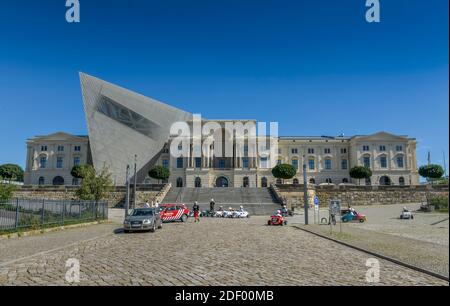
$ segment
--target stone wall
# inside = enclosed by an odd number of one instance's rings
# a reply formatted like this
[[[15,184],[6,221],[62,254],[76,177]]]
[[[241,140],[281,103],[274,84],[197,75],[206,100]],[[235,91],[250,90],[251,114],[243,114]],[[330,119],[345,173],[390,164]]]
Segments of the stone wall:
[[[314,196],[317,195],[320,205],[327,207],[330,199],[336,199],[341,200],[341,206],[349,206],[383,204],[398,204],[419,203],[424,202],[428,199],[436,197],[449,197],[449,191],[448,186],[426,186],[422,185],[418,186],[331,186],[321,186],[309,187],[308,192],[308,199],[311,206]],[[286,203],[291,207],[298,208],[303,206],[303,185],[294,186],[278,186],[278,191],[281,197],[285,199]]]
[[[13,195],[14,198],[25,199],[36,199],[59,200],[76,200],[77,198],[75,194],[77,187],[69,186],[63,186],[59,187],[55,186],[47,187],[48,186],[38,187],[23,186],[15,191]],[[150,202],[155,200],[163,187],[161,186],[153,186],[151,187],[138,187],[136,192],[137,196],[137,205],[139,206],[148,201]],[[108,203],[108,207],[122,207],[125,202],[126,191],[125,187],[114,187],[111,191],[107,193],[105,199]]]

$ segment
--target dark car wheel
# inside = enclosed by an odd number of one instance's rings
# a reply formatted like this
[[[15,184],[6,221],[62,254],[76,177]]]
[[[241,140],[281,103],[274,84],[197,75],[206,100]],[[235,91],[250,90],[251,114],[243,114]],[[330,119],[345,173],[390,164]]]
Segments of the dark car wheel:
[[[181,216],[181,221],[183,222],[187,222],[188,217],[187,216],[186,214],[185,214]]]
[[[130,231],[128,230],[124,230],[124,233],[130,233]]]
[[[155,232],[156,230],[156,225],[157,224],[153,223],[152,228],[151,227],[150,232]]]

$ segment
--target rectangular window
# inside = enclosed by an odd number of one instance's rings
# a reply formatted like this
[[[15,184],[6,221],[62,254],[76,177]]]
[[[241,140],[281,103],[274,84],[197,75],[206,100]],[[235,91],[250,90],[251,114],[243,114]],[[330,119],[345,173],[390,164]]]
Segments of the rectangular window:
[[[279,148],[278,150],[278,154],[282,154],[282,149]]]
[[[381,156],[383,157],[380,157],[380,167],[383,168],[387,168],[387,158],[385,156]]]
[[[73,161],[74,166],[79,166],[80,164],[80,157],[74,157],[74,163]]]
[[[347,153],[347,149],[345,148],[341,148],[340,152],[342,153],[340,154],[346,154]]]
[[[314,149],[312,148],[308,148],[308,154],[314,154]]]
[[[325,148],[324,150],[324,154],[331,154],[331,149],[329,148]]]
[[[268,167],[268,158],[266,157],[261,157],[260,162],[261,168],[267,169]]]
[[[277,165],[281,165],[282,164],[282,160],[280,159],[277,160]]]
[[[403,147],[401,145],[397,145],[396,147],[396,151],[399,152],[399,151],[403,151]]]
[[[195,160],[195,167],[197,168],[201,168],[201,164],[202,160],[201,157],[196,157]]]
[[[169,160],[167,159],[163,159],[162,162],[162,166],[168,169],[169,167]]]
[[[177,168],[183,168],[183,159],[184,158],[181,157],[177,158]]]
[[[293,159],[292,162],[292,166],[296,169],[298,170],[298,160],[297,159]]]
[[[74,146],[74,151],[79,152],[81,151],[81,146]]]
[[[309,170],[314,170],[315,168],[315,161],[314,159],[310,159],[308,160]]]
[[[379,148],[379,151],[383,152],[386,151],[386,147],[383,145],[382,144]]]
[[[39,167],[42,169],[46,168],[47,158],[45,157],[41,157],[40,160]]]
[[[243,163],[243,168],[248,168],[249,166],[249,159],[246,157],[245,157],[242,159]]]
[[[404,161],[403,157],[399,156],[398,158],[397,156],[397,165],[399,168],[403,168],[404,166]]]
[[[47,147],[48,146],[44,145],[42,146],[41,147],[41,151],[46,152],[47,151]]]
[[[366,145],[364,146],[363,147],[363,151],[369,151],[370,149],[371,148],[367,145]]]
[[[368,168],[370,168],[370,158],[369,156],[365,156],[364,158],[363,156],[363,165]]]
[[[296,148],[292,148],[291,152],[293,153],[291,154],[298,154],[298,149]]]
[[[57,149],[58,152],[63,152],[64,150],[64,146],[58,146]]]
[[[57,163],[56,168],[63,168],[63,157],[57,157]]]
[[[219,168],[225,168],[225,160],[224,159],[220,159],[219,162]]]
[[[331,170],[332,168],[332,160],[328,158],[329,159],[325,159],[325,169],[327,170]]]
[[[343,170],[347,170],[348,166],[348,162],[347,159],[342,159],[341,162],[341,169]]]

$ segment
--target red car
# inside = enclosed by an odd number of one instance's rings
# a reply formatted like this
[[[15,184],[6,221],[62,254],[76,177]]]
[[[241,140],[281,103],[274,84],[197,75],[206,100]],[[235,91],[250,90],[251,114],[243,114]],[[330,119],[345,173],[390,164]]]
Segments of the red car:
[[[163,222],[179,221],[186,222],[187,222],[189,214],[189,210],[185,204],[162,204],[159,206],[160,210],[160,215]]]
[[[279,225],[284,226],[282,225],[287,225],[287,220],[285,220],[283,216],[278,215],[274,215],[270,217],[267,224],[270,225]]]

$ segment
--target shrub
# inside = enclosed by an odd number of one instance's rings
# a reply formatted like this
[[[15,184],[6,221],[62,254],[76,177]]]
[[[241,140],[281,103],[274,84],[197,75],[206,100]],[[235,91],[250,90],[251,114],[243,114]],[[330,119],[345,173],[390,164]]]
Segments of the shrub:
[[[368,179],[372,176],[372,172],[370,168],[363,166],[356,166],[352,168],[351,168],[349,172],[350,177],[355,178],[353,179],[358,179],[358,183],[359,185],[360,179]]]
[[[421,166],[418,171],[420,176],[432,181],[438,179],[439,179],[444,175],[444,171],[442,167],[439,165],[435,164],[431,164],[429,165]]]
[[[170,175],[170,172],[166,167],[158,165],[154,167],[148,172],[149,177],[150,177],[159,181],[168,179]]]
[[[293,178],[296,174],[297,173],[297,169],[293,166],[289,164],[279,164],[272,169],[272,173],[275,178],[280,179],[289,179]]]
[[[4,164],[0,166],[0,178],[6,179],[9,180],[18,181],[22,182],[24,173],[23,169],[19,166],[15,164]]]
[[[0,201],[5,201],[11,199],[15,190],[16,190],[16,186],[15,185],[7,184],[0,184]]]
[[[441,211],[448,211],[449,198],[441,196],[441,197],[432,198],[430,201],[430,204],[434,205],[435,209]]]

